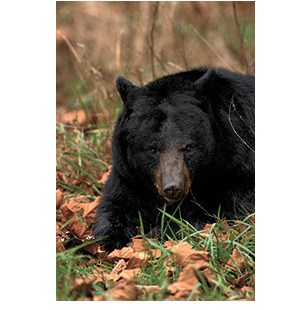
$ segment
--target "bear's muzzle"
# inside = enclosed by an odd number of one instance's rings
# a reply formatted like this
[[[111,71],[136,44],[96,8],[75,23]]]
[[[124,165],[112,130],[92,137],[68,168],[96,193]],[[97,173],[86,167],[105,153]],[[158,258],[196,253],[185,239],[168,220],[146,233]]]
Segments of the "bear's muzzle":
[[[159,194],[165,198],[169,202],[175,202],[180,200],[188,193],[191,183],[188,169],[184,162],[183,154],[175,150],[175,151],[166,152],[160,154],[160,159],[159,166],[156,173],[155,178],[155,185],[157,189]]]

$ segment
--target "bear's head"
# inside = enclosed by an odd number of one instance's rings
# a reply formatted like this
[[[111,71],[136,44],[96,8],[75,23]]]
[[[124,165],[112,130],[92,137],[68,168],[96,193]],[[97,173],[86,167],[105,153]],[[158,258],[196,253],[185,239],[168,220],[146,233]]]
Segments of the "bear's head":
[[[124,104],[123,111],[116,124],[113,137],[113,165],[122,176],[135,180],[145,187],[154,191],[170,202],[178,201],[188,193],[193,182],[198,176],[204,174],[205,168],[209,166],[214,157],[215,151],[215,142],[213,132],[213,125],[209,111],[208,97],[203,97],[204,89],[209,90],[209,83],[215,76],[214,70],[208,70],[204,72],[199,72],[194,76],[187,78],[173,75],[156,80],[143,87],[136,86],[125,78],[120,76],[116,80],[117,88]]]

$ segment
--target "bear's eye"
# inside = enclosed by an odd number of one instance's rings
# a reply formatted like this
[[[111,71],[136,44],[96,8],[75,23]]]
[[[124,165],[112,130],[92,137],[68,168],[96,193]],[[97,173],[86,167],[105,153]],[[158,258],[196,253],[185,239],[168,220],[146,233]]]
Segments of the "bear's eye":
[[[188,145],[185,147],[185,151],[189,152],[192,151],[193,151],[194,147],[192,145]]]
[[[156,154],[158,151],[159,150],[155,147],[151,147],[150,149],[149,147],[149,152],[152,154]]]

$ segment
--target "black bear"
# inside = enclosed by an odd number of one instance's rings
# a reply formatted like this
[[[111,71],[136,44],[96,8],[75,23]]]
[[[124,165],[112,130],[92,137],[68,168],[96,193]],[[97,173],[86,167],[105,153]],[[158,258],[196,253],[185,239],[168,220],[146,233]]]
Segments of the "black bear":
[[[191,225],[201,229],[205,223],[213,221],[218,212],[227,219],[239,219],[254,212],[254,187],[255,183],[254,148],[255,138],[254,129],[255,77],[250,75],[245,75],[220,68],[203,67],[162,77],[153,81],[142,87],[136,86],[122,76],[117,77],[116,86],[124,105],[123,110],[115,125],[112,142],[113,167],[105,187],[105,191],[95,217],[93,228],[95,237],[102,237],[101,243],[108,252],[122,247],[135,235],[140,224],[139,212],[145,233],[157,231],[160,224],[160,210],[166,205],[166,212],[171,213],[179,207],[180,216]]]

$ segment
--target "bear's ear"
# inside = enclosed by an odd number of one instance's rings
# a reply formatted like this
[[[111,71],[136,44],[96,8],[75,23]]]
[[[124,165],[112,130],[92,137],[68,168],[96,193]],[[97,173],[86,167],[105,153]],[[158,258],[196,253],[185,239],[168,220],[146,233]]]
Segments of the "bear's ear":
[[[204,89],[205,90],[211,90],[216,80],[217,76],[216,72],[214,68],[209,68],[206,73],[205,73],[197,80],[194,83],[197,89],[200,91]]]
[[[118,76],[115,81],[116,83],[116,87],[120,95],[123,102],[124,103],[126,102],[127,98],[128,95],[131,90],[138,88],[138,87],[124,77],[122,76]]]

